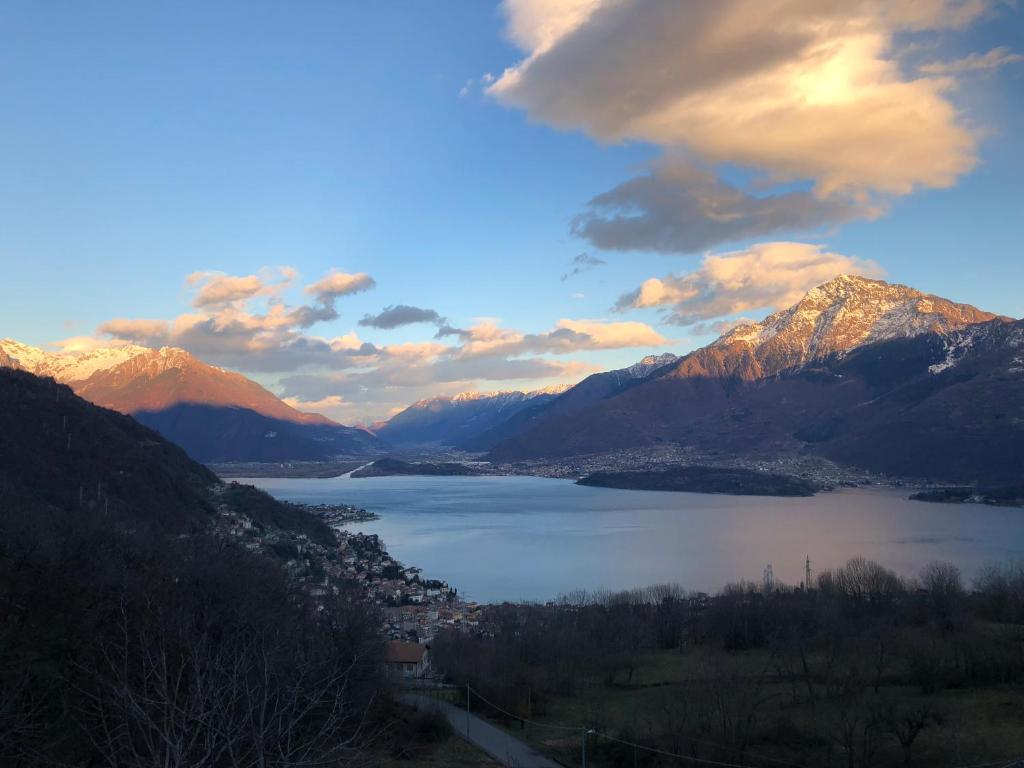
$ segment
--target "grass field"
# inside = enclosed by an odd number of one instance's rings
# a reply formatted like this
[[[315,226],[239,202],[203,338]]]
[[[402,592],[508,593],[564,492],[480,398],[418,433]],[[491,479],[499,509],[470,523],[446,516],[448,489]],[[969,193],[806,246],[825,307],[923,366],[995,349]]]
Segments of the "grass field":
[[[499,719],[493,721],[569,766],[581,764],[582,727],[641,743],[675,728],[681,735],[672,752],[746,765],[859,766],[905,765],[906,755],[895,732],[872,717],[884,712],[927,712],[926,722],[911,748],[911,766],[963,766],[1024,756],[1024,691],[1020,687],[952,688],[926,695],[916,686],[883,682],[877,694],[869,688],[853,704],[843,696],[829,695],[822,685],[809,692],[805,685],[780,675],[774,659],[765,651],[738,653],[693,650],[686,652],[652,652],[644,654],[628,683],[621,677],[613,682],[595,679],[582,682],[573,696],[549,696],[533,712],[534,725]],[[695,764],[617,745],[595,734],[588,737],[589,765],[678,765]],[[755,713],[745,749],[716,747],[715,734],[739,728],[727,720],[747,717],[752,709]],[[707,738],[698,739],[682,725],[710,712],[722,721],[707,724]],[[764,683],[752,694],[757,700],[734,693],[764,672]],[[723,706],[708,705],[708,698],[731,686]],[[546,725],[580,726],[580,733],[542,727]],[[478,715],[488,710],[482,701],[474,705]],[[705,702],[704,710],[693,702],[698,698]]]

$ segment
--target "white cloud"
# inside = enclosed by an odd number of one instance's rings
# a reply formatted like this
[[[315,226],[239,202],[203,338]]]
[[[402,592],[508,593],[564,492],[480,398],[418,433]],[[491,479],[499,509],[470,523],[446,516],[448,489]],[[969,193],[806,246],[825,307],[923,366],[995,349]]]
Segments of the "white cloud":
[[[979,53],[973,53],[963,58],[957,60],[932,62],[919,67],[920,72],[932,75],[945,75],[996,70],[1006,65],[1024,61],[1024,55],[1015,53],[1006,47],[996,47],[983,54]]]
[[[821,245],[791,242],[772,242],[755,245],[741,251],[705,255],[698,270],[685,274],[648,279],[637,289],[620,297],[616,309],[659,308],[665,310],[667,322],[682,325],[693,325],[703,321],[749,311],[768,309],[773,310],[792,305],[809,290],[841,274],[880,276],[882,270],[876,263],[828,251]]]
[[[264,287],[263,282],[257,275],[241,276],[217,275],[209,273],[196,273],[189,276],[187,282],[192,283],[199,281],[203,282],[193,302],[193,306],[198,307],[214,306],[252,298],[260,293]]]
[[[258,275],[235,276],[216,271],[201,271],[192,273],[186,277],[186,285],[199,287],[193,300],[193,306],[197,308],[209,308],[244,302],[254,297],[276,295],[290,283],[298,274],[292,267],[263,268]]]
[[[305,292],[313,296],[319,301],[327,303],[344,296],[372,289],[376,284],[373,278],[367,274],[362,272],[353,274],[347,273],[337,270],[331,270],[322,279],[306,287]]]
[[[507,34],[525,55],[484,90],[501,103],[524,109],[532,119],[563,130],[582,131],[601,143],[648,142],[663,149],[665,159],[643,174],[593,198],[570,229],[599,249],[687,253],[730,242],[766,237],[821,236],[820,229],[882,214],[892,198],[920,188],[948,188],[977,164],[977,143],[981,134],[957,109],[949,97],[961,74],[1014,61],[1018,57],[1005,49],[947,64],[932,64],[915,73],[902,60],[907,51],[938,39],[942,30],[970,25],[992,4],[987,0],[637,0],[504,0]],[[750,190],[729,186],[708,173],[729,165],[754,172]]]
[[[453,350],[453,356],[462,358],[483,357],[511,357],[532,354],[552,354],[561,355],[584,351],[663,346],[669,341],[648,325],[641,322],[619,322],[600,320],[579,320],[562,318],[551,330],[542,333],[524,334],[514,330],[500,327],[493,320],[485,320],[465,331],[466,336],[463,344]]]
[[[351,405],[339,395],[329,395],[316,400],[307,401],[297,397],[288,397],[282,398],[285,403],[298,410],[309,412],[336,411]]]
[[[77,349],[86,344],[108,346],[132,342],[150,346],[180,346],[207,362],[262,376],[264,383],[279,386],[294,405],[305,410],[320,410],[347,420],[369,420],[403,406],[422,396],[478,388],[481,383],[527,382],[523,387],[573,383],[596,369],[592,364],[565,357],[578,352],[664,345],[667,339],[645,323],[565,318],[542,333],[527,333],[501,326],[497,319],[479,318],[468,330],[441,325],[435,340],[376,345],[352,331],[337,336],[315,335],[307,331],[311,324],[339,317],[334,305],[338,297],[365,290],[374,283],[368,275],[333,272],[304,290],[316,303],[296,306],[285,303],[270,276],[259,273],[260,287],[253,281],[237,282],[222,273],[196,273],[189,282],[199,294],[212,285],[217,287],[193,309],[169,320],[128,318],[113,319],[99,326],[96,339],[74,338],[66,342]],[[444,322],[437,312],[408,305],[393,305],[362,323],[360,328],[389,330],[413,321]]]
[[[924,31],[965,24],[984,10],[981,2],[892,3],[882,0],[851,3],[844,0],[575,0],[505,0],[509,35],[526,52],[526,59],[506,71],[488,90],[502,102],[526,109],[533,118],[564,129],[582,129],[601,141],[646,140],[665,147],[682,147],[711,163],[732,163],[760,169],[776,180],[810,179],[820,197],[869,193],[904,194],[918,186],[947,187],[975,164],[975,139],[945,96],[943,83],[933,78],[906,78],[893,52],[895,35],[905,31]]]

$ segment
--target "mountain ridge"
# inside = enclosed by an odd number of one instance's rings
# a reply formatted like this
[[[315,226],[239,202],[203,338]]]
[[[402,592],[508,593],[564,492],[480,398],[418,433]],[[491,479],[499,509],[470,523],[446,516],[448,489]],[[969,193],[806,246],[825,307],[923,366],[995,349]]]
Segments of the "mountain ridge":
[[[348,453],[362,456],[379,452],[378,440],[366,430],[341,425],[322,415],[297,410],[254,381],[239,373],[211,365],[177,347],[148,348],[129,344],[77,353],[53,353],[6,338],[0,341],[0,364],[53,378],[72,387],[77,394],[95,404],[134,416],[184,448],[194,458],[201,461],[260,461],[321,460]]]
[[[537,420],[530,428],[493,446],[488,457],[495,461],[554,459],[669,443],[741,455],[752,451],[817,453],[845,463],[905,475],[971,480],[1013,473],[1017,465],[977,439],[966,413],[1012,455],[1012,439],[1024,439],[1024,358],[1020,348],[1024,323],[899,286],[859,279],[827,283],[792,306],[758,323],[736,329],[629,388],[577,410]],[[885,441],[885,451],[872,444]],[[962,435],[964,449],[954,443]]]

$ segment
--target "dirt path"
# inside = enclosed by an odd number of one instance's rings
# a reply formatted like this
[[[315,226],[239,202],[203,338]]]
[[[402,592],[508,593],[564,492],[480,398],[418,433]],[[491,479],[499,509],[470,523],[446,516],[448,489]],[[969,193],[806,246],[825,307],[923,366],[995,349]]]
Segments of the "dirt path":
[[[404,702],[419,709],[435,709],[445,715],[457,734],[489,755],[508,768],[563,768],[560,764],[539,753],[529,745],[475,715],[467,715],[466,711],[448,703],[417,694],[405,694],[400,697]]]

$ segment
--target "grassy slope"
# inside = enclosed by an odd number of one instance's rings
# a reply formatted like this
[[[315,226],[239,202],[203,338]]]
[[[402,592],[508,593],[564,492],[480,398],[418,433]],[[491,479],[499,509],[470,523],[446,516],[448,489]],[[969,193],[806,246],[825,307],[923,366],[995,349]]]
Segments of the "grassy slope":
[[[615,736],[628,729],[642,738],[651,725],[664,722],[667,703],[686,698],[689,685],[705,676],[715,664],[728,674],[756,676],[771,660],[767,651],[735,653],[696,650],[687,652],[646,652],[629,685],[621,680],[610,686],[597,679],[583,685],[575,696],[551,696],[544,713],[535,713],[533,720],[541,724],[584,724]],[[923,698],[916,686],[883,685],[878,695],[880,702],[913,704],[926,699],[942,712],[943,725],[924,729],[913,748],[913,764],[921,766],[957,765],[1005,759],[1024,753],[1024,691],[1017,688],[951,689]],[[826,765],[827,744],[808,744],[801,735],[811,731],[813,723],[841,716],[834,701],[809,700],[805,688],[798,689],[795,704],[790,682],[769,682],[763,693],[769,700],[762,710],[773,725],[762,729],[750,746],[747,760],[754,764],[754,753],[803,765]],[[494,719],[494,723],[569,766],[580,764],[580,737],[560,731],[531,725],[522,730],[519,723]],[[894,738],[882,733],[876,766],[902,765],[903,754]],[[601,759],[601,738],[591,735],[588,747],[594,767],[611,764]],[[846,764],[838,746],[832,744],[834,765]],[[728,751],[719,756],[729,759]]]

